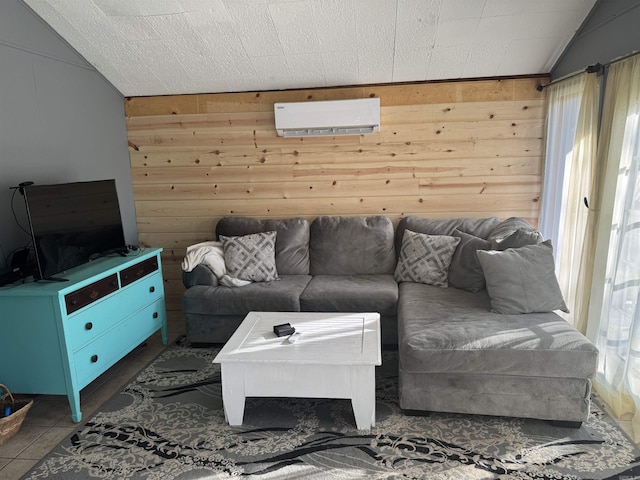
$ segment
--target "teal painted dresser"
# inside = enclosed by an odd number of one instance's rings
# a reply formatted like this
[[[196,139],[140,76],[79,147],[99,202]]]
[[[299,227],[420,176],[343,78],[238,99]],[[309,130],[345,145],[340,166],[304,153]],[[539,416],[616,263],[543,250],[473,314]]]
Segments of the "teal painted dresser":
[[[125,256],[108,256],[56,275],[69,280],[63,282],[41,281],[0,288],[0,383],[4,383],[13,393],[36,394],[67,394],[73,420],[78,423],[82,417],[80,406],[80,391],[155,332],[161,330],[163,344],[167,345],[167,324],[160,253],[162,249],[142,249]]]

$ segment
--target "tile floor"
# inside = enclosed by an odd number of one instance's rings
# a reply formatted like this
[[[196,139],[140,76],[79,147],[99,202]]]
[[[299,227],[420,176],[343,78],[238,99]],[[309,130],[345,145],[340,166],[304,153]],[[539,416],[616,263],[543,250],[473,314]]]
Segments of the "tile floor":
[[[72,421],[67,397],[63,395],[33,395],[34,403],[17,434],[0,447],[0,480],[18,480],[52,449],[79,426]],[[87,419],[126,384],[132,377],[158,355],[165,347],[158,332],[124,358],[110,369],[81,391],[81,406],[83,419]],[[185,328],[183,316],[180,312],[169,312],[168,321],[169,343],[173,342],[179,335],[184,334]]]
[[[34,397],[34,404],[27,416],[19,432],[0,447],[0,479],[5,480],[18,480],[54,447],[77,428],[77,424],[72,422],[66,396],[38,395]],[[83,418],[88,418],[105,402],[120,390],[132,377],[152,360],[165,348],[161,343],[160,334],[156,333],[143,344],[137,348],[97,379],[81,391],[81,402]],[[184,320],[180,312],[170,312],[168,320],[170,343],[184,333]],[[631,438],[631,419],[622,419],[618,422]]]

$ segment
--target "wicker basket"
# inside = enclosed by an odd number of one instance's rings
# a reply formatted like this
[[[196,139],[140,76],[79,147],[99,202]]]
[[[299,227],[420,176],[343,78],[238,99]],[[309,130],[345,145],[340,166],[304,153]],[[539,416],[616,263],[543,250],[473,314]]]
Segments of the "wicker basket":
[[[27,413],[33,404],[33,400],[15,400],[8,388],[4,385],[0,383],[0,389],[6,391],[0,397],[0,415],[4,415],[5,409],[11,407],[11,415],[0,417],[0,445],[2,445],[17,432],[18,432]]]

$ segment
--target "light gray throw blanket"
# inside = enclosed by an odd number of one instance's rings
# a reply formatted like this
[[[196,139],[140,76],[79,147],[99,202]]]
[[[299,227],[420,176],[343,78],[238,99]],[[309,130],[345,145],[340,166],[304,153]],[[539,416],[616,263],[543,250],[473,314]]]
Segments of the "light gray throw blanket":
[[[203,264],[209,267],[217,277],[221,285],[232,287],[237,287],[247,285],[252,281],[243,280],[229,276],[226,271],[223,246],[222,242],[216,241],[208,241],[189,246],[186,251],[186,255],[182,263],[182,269],[186,272],[191,272],[197,265]]]

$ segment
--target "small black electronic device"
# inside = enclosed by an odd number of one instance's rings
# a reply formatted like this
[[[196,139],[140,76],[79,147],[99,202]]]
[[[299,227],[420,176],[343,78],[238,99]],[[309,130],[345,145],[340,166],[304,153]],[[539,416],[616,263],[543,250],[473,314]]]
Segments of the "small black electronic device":
[[[10,268],[14,270],[23,268],[28,265],[29,261],[30,250],[27,248],[22,248],[24,249],[17,250],[12,254],[10,264]]]
[[[0,274],[0,287],[11,284],[24,279],[36,273],[36,266],[33,264],[25,264],[19,267],[15,267],[1,271]]]
[[[6,270],[0,271],[0,287],[10,284],[22,278],[19,273],[14,272],[11,268]]]
[[[20,250],[16,250],[12,255],[9,264],[9,268],[0,272],[0,286],[4,286],[24,279],[36,273],[36,265],[29,260],[30,250],[26,248]]]
[[[295,331],[295,328],[288,323],[284,323],[286,324],[277,325],[273,327],[273,330],[275,334],[279,337],[292,335]]]

